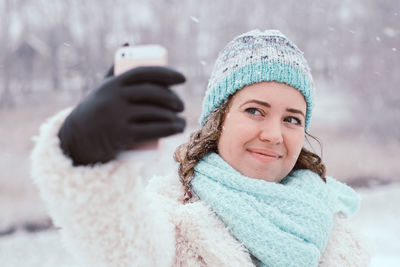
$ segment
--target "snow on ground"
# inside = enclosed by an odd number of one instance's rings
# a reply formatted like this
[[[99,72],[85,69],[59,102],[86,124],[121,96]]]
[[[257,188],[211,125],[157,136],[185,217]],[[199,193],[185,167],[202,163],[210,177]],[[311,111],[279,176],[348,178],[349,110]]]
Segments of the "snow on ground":
[[[372,259],[371,266],[382,267],[396,267],[400,266],[400,210],[399,206],[400,200],[400,183],[388,185],[367,189],[357,190],[362,196],[361,208],[354,218],[354,224],[365,238],[370,246],[372,255]]]
[[[22,232],[6,237],[0,238],[0,266],[5,267],[73,267],[78,266],[75,261],[66,251],[61,245],[58,232],[53,230],[35,234],[27,234]]]

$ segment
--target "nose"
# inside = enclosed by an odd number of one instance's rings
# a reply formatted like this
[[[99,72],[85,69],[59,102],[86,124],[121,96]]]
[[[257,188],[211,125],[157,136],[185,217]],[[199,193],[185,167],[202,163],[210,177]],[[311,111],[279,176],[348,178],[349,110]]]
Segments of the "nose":
[[[283,142],[283,138],[280,120],[271,120],[264,123],[260,131],[259,137],[261,141],[269,142],[275,145],[275,144],[279,144]]]

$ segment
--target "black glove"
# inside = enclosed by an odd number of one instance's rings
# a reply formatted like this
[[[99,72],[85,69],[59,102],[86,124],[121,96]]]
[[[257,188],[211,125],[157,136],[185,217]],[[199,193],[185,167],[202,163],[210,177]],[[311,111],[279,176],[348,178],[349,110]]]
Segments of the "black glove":
[[[115,158],[118,153],[140,142],[167,136],[184,131],[185,120],[177,116],[177,112],[183,111],[184,107],[183,103],[175,93],[170,90],[169,86],[185,82],[185,78],[182,74],[166,67],[137,67],[118,76],[113,76],[106,78],[100,87],[91,92],[71,113],[65,120],[59,131],[60,145],[64,153],[72,159],[75,165],[86,165],[100,162],[104,163]]]

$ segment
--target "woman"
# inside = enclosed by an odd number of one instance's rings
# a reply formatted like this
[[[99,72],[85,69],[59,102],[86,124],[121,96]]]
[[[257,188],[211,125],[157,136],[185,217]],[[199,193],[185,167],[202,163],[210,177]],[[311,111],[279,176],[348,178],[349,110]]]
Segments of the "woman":
[[[325,167],[318,156],[302,147],[310,121],[313,104],[313,85],[311,73],[301,51],[279,31],[269,30],[263,32],[254,30],[234,38],[220,53],[215,65],[204,100],[200,121],[202,128],[192,134],[189,142],[178,147],[174,157],[179,164],[179,172],[152,178],[146,186],[140,181],[138,164],[119,156],[120,152],[141,142],[183,131],[185,122],[176,114],[183,110],[183,103],[168,87],[185,81],[183,75],[170,69],[157,67],[137,68],[116,77],[110,77],[75,108],[60,112],[42,126],[32,157],[33,175],[55,224],[61,227],[61,234],[65,245],[80,262],[89,266],[367,266],[370,258],[348,225],[347,218],[356,212],[359,206],[359,197],[351,188],[325,175]]]

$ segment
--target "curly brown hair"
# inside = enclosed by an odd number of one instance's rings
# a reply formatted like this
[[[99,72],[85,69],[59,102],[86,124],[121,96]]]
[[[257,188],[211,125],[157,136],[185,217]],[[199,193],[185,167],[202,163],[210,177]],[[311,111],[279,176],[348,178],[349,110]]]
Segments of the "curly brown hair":
[[[229,110],[230,97],[208,116],[202,128],[193,132],[190,136],[189,141],[178,146],[174,154],[174,160],[179,163],[178,174],[179,174],[179,178],[184,187],[186,194],[189,194],[189,198],[191,197],[189,184],[194,175],[194,167],[206,154],[213,152],[217,152],[218,142],[222,131],[222,127],[225,117],[225,115]],[[304,169],[308,169],[317,173],[325,183],[326,181],[326,168],[319,156],[303,147],[293,169],[293,170]],[[318,139],[306,132],[306,137],[309,136],[317,141],[321,145]]]

